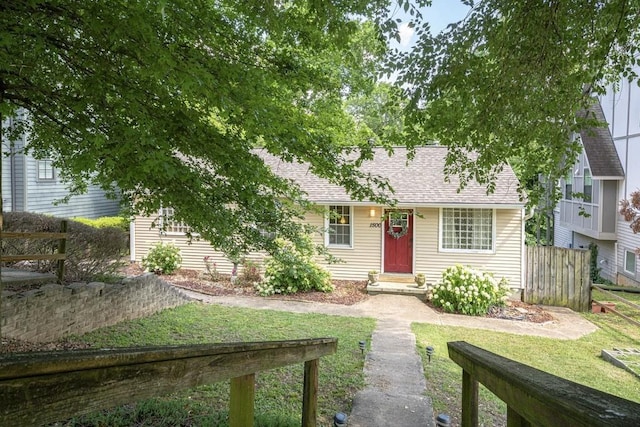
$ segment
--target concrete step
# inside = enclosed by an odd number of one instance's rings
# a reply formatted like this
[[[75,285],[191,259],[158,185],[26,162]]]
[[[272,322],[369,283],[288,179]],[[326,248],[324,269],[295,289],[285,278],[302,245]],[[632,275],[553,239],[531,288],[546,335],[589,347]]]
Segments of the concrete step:
[[[410,273],[381,273],[379,280],[380,282],[403,283],[407,284],[408,283],[414,283],[414,275]]]
[[[348,427],[422,426],[435,427],[432,405],[430,400],[427,396],[404,395],[366,389],[357,393],[354,399],[354,408],[348,420]],[[367,402],[375,402],[376,407],[371,407]]]

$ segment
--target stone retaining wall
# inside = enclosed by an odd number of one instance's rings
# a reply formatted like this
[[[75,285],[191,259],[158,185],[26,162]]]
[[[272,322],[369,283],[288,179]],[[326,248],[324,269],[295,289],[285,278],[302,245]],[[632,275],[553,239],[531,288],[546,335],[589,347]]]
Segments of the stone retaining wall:
[[[85,283],[75,283],[68,285],[47,284],[37,289],[18,293],[6,291],[2,292],[1,331],[4,337],[36,342],[53,341],[70,334],[82,334],[101,327],[115,324],[119,322],[147,316],[163,309],[177,306],[192,301],[189,297],[152,274],[147,274],[140,276],[126,279],[120,284],[108,284],[99,282]]]

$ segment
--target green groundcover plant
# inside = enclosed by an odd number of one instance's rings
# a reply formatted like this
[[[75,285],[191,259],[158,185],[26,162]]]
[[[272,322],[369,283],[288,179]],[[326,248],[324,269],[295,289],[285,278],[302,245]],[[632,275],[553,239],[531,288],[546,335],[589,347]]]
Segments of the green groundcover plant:
[[[508,297],[509,289],[506,279],[497,280],[491,273],[475,270],[468,266],[456,265],[446,269],[443,273],[441,282],[437,283],[433,288],[432,303],[448,312],[452,312],[470,315],[485,315],[491,306],[503,305]]]

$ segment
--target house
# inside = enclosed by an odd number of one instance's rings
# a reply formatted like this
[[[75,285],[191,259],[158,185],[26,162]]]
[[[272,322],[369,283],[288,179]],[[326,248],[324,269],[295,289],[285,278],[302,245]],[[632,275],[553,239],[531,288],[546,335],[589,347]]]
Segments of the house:
[[[522,283],[524,244],[524,204],[519,195],[517,178],[508,166],[499,174],[494,192],[488,195],[485,187],[472,183],[458,193],[458,180],[454,177],[447,183],[443,174],[447,148],[438,146],[416,148],[415,158],[407,164],[407,148],[396,148],[392,157],[382,148],[375,149],[375,159],[362,165],[363,170],[386,177],[394,189],[398,214],[385,220],[380,219],[389,208],[366,201],[352,201],[343,189],[313,175],[309,171],[307,165],[287,163],[273,156],[263,156],[275,173],[294,180],[308,193],[309,200],[338,214],[322,216],[311,212],[305,220],[325,231],[314,236],[319,243],[324,243],[331,254],[342,259],[344,263],[327,265],[334,279],[365,280],[369,270],[408,276],[418,272],[425,273],[428,281],[440,279],[443,270],[458,263],[473,266],[509,280],[511,286],[520,287]],[[231,264],[205,242],[196,241],[189,245],[180,224],[171,225],[164,235],[157,229],[152,228],[152,222],[158,218],[136,217],[131,238],[132,261],[141,261],[152,245],[160,241],[174,242],[181,247],[184,268],[204,269],[203,257],[208,256],[216,263],[219,271],[226,273],[231,272]]]
[[[639,263],[635,250],[640,247],[640,236],[633,233],[618,211],[620,200],[627,198],[634,191],[640,188],[640,169],[634,166],[640,162],[640,89],[637,83],[622,78],[617,89],[613,84],[591,109],[597,118],[608,125],[601,128],[585,130],[577,135],[583,148],[568,176],[560,180],[562,197],[554,211],[554,246],[588,249],[591,243],[597,245],[598,251],[597,263],[602,277],[616,283],[630,285],[640,285]],[[640,67],[636,67],[636,72],[640,72]]]
[[[23,151],[27,141],[27,135],[22,135],[19,139],[11,141],[2,141],[2,208],[4,212],[31,212],[69,218],[78,217],[97,218],[103,216],[115,216],[119,214],[120,208],[119,200],[106,198],[104,190],[91,184],[86,193],[72,197],[68,203],[55,203],[68,195],[69,191],[66,184],[60,180],[56,170],[52,165],[52,159],[36,159]],[[12,126],[15,118],[5,120],[2,124],[4,128]],[[24,115],[17,119],[24,120]]]

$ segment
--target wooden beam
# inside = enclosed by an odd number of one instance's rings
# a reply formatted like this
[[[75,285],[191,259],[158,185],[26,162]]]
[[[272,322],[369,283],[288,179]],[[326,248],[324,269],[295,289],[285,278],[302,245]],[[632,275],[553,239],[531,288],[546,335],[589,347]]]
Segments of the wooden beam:
[[[337,348],[337,338],[319,338],[302,340],[248,343],[237,343],[97,350],[77,350],[65,352],[49,352],[0,355],[0,425],[40,425],[146,398],[155,397],[160,395],[292,364],[301,363],[335,353]]]
[[[1,237],[5,238],[28,239],[66,239],[68,235],[64,232],[3,232]]]
[[[254,425],[255,391],[255,374],[250,374],[231,379],[229,417],[229,423],[230,427],[248,427]]]
[[[67,242],[66,238],[61,238],[59,241],[58,250],[58,254],[64,257],[57,260],[57,280],[59,284],[63,284],[64,280],[65,270],[65,266],[66,250]],[[66,234],[68,226],[67,220],[61,220],[61,234]]]
[[[318,359],[316,359],[305,362],[304,369],[303,401],[302,414],[302,427],[315,427],[317,422],[317,405],[318,383]]]
[[[55,253],[57,254],[48,254],[14,255],[9,255],[1,256],[0,259],[1,262],[11,262],[29,260],[61,260],[65,258],[65,254],[61,254]]]
[[[462,427],[478,427],[478,383],[467,371],[463,370],[462,381],[462,418],[461,423]]]
[[[532,425],[541,426],[610,426],[623,427],[640,426],[640,404],[561,378],[487,351],[462,341],[448,343],[449,357],[474,379],[483,385]]]

